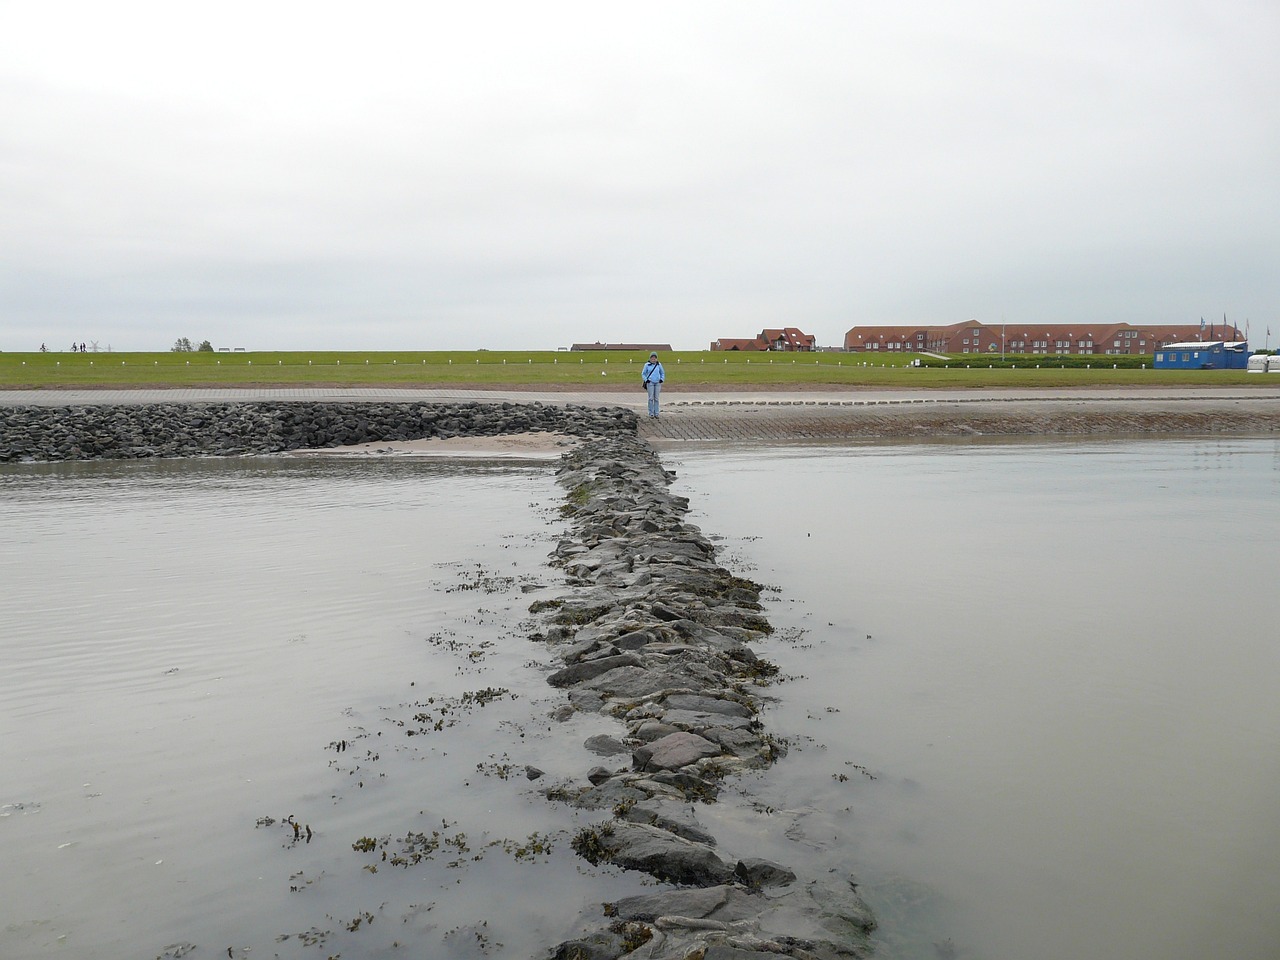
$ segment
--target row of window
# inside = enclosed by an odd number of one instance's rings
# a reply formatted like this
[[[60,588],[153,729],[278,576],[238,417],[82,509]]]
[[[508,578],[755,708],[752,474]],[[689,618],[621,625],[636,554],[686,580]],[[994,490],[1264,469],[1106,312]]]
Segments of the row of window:
[[[1073,349],[1082,353],[1094,353],[1095,343],[1091,340],[1081,340],[1074,343],[1069,340],[1055,340],[1052,346],[1052,353],[1063,354],[1071,353]],[[1005,345],[1008,352],[1051,353],[1050,343],[1046,340],[1032,340],[1028,351],[1026,340],[1012,340]],[[901,342],[891,341],[882,343],[874,341],[865,344],[865,350],[923,350],[925,345],[919,344],[914,347],[907,341]],[[1108,355],[1131,352],[1134,345],[1117,340],[1113,340],[1113,349],[1108,349],[1103,352]],[[979,353],[984,352],[979,340],[974,339],[970,347],[970,339],[964,339],[962,353]],[[945,342],[929,345],[930,349],[946,350]],[[1000,349],[996,343],[987,345],[986,352],[996,352]],[[1142,340],[1136,345],[1141,348],[1146,348],[1146,341]]]

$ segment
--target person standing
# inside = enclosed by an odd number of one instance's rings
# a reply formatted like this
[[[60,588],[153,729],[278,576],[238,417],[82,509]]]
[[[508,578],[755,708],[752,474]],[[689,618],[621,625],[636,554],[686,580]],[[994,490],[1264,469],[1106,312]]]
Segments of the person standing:
[[[648,361],[644,366],[642,372],[642,381],[648,396],[648,416],[656,420],[659,416],[659,398],[662,384],[665,378],[665,374],[656,352],[652,352]]]

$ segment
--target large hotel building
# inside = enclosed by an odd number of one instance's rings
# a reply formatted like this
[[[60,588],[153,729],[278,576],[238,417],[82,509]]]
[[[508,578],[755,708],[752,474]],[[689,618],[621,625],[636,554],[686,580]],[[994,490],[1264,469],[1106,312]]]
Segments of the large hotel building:
[[[972,320],[945,326],[906,325],[900,326],[856,326],[845,334],[844,349],[853,352],[903,351],[908,352],[1063,355],[1068,354],[1106,355],[1151,354],[1167,344],[1197,341],[1243,341],[1239,328],[1224,322],[1211,324],[1135,325],[1123,323],[1026,324],[1022,323],[986,324]]]

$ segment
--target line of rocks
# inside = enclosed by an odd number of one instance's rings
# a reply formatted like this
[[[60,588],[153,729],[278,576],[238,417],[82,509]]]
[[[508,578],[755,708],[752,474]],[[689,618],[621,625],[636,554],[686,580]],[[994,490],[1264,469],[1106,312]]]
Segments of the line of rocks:
[[[748,644],[771,631],[759,601],[761,587],[717,565],[713,544],[684,519],[689,503],[668,490],[672,478],[651,448],[636,436],[621,433],[585,443],[562,457],[558,480],[569,491],[565,509],[572,531],[555,549],[551,563],[562,567],[573,590],[567,597],[535,603],[530,610],[544,618],[538,638],[554,646],[564,666],[550,675],[550,684],[567,690],[568,702],[555,713],[562,720],[581,710],[605,713],[621,721],[620,736],[596,735],[584,746],[611,761],[589,769],[582,781],[546,788],[547,797],[612,815],[575,836],[573,849],[588,861],[642,871],[669,885],[661,891],[605,905],[604,917],[584,918],[585,935],[556,946],[553,960],[612,960],[624,956],[654,960],[748,960],[783,956],[819,960],[866,956],[874,920],[849,877],[802,878],[786,866],[759,858],[728,856],[696,818],[696,804],[714,801],[723,779],[741,770],[771,765],[783,749],[763,728],[758,715],[761,686],[777,668],[757,657]]]
[[[21,462],[265,454],[366,443],[534,432],[557,432],[582,438],[635,430],[636,414],[623,408],[475,402],[416,402],[398,403],[254,401],[234,402],[0,407],[0,462]]]

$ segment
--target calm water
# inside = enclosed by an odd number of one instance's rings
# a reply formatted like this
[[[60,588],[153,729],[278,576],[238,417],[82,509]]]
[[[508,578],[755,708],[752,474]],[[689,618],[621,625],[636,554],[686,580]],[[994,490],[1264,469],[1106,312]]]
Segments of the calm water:
[[[780,591],[768,611],[780,634],[767,650],[793,679],[780,686],[770,722],[797,746],[777,775],[760,778],[744,791],[774,811],[776,852],[807,842],[817,859],[857,871],[883,921],[881,954],[889,957],[1075,960],[1081,957],[1255,960],[1280,956],[1280,658],[1276,615],[1280,565],[1280,446],[1274,439],[1036,446],[1027,444],[796,449],[668,456],[705,532],[725,534],[726,556]]]
[[[146,958],[183,955],[248,957],[405,956],[398,944],[414,944],[413,956],[524,956],[570,935],[580,907],[604,888],[615,896],[638,890],[638,879],[584,874],[568,846],[577,816],[542,799],[522,772],[528,762],[547,770],[545,783],[586,770],[582,739],[601,730],[601,718],[581,717],[552,731],[546,715],[563,697],[544,683],[548,656],[518,628],[530,602],[559,586],[544,564],[559,523],[551,514],[560,501],[550,469],[413,462],[278,459],[8,467],[0,471],[0,831],[0,957]],[[439,832],[439,851],[409,867],[387,866],[408,834]],[[368,854],[352,849],[364,837],[390,841]],[[477,702],[467,696],[494,688],[508,691]],[[296,841],[288,817],[313,833]]]
[[[421,462],[254,459],[0,468],[0,845],[0,958],[182,956],[282,957],[529,956],[576,931],[580,907],[643,889],[640,877],[590,869],[569,852],[568,837],[591,817],[542,801],[537,786],[580,775],[593,763],[580,741],[614,728],[603,718],[546,719],[563,695],[546,686],[547,652],[526,639],[527,604],[559,589],[545,561],[560,527],[551,469]],[[730,852],[856,873],[883,922],[880,956],[891,958],[1274,958],[1280,937],[1275,878],[1280,867],[1280,721],[1273,598],[1280,569],[1280,450],[1274,440],[1090,445],[969,445],[760,450],[666,455],[707,534],[721,535],[728,564],[779,589],[767,606],[778,632],[764,650],[784,668],[767,721],[793,743],[787,760],[698,812]],[[439,848],[410,866],[388,864],[416,833]],[[536,785],[523,776],[527,762],[548,771]]]

